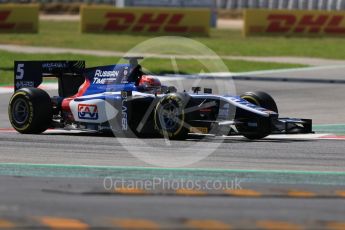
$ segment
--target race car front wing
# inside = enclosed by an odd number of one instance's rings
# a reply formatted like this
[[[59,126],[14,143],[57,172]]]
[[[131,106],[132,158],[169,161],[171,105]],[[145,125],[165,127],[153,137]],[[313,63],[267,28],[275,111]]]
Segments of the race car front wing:
[[[312,130],[312,119],[285,118],[271,118],[271,134],[301,134],[314,133]],[[213,121],[197,120],[193,120],[192,123],[197,123],[201,126],[208,124],[212,123],[213,125],[212,132],[209,134],[214,134],[216,135],[223,132],[224,129],[228,131],[226,135],[241,135],[241,133],[237,130],[236,126],[242,125],[246,125],[247,121],[231,120]],[[229,127],[231,127],[229,132]]]

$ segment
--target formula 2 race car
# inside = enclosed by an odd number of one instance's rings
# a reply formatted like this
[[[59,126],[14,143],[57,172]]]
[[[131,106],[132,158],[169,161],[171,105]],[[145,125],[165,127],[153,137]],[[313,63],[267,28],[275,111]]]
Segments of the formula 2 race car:
[[[205,88],[201,94],[201,87],[194,87],[190,93],[177,91],[175,87],[162,85],[157,77],[144,74],[138,62],[139,57],[128,57],[129,64],[122,64],[85,68],[85,61],[16,61],[14,66],[15,76],[14,85],[16,90],[10,100],[8,109],[9,119],[14,129],[23,134],[36,134],[41,133],[48,129],[73,129],[100,132],[112,132],[117,136],[131,136],[142,137],[161,136],[171,139],[186,139],[189,134],[242,135],[250,139],[260,139],[272,134],[312,133],[312,123],[311,119],[279,118],[276,103],[269,94],[262,92],[249,92],[239,96],[217,95],[212,94],[212,89]],[[37,87],[42,83],[43,77],[53,77],[58,78],[58,96],[50,97],[48,93]]]

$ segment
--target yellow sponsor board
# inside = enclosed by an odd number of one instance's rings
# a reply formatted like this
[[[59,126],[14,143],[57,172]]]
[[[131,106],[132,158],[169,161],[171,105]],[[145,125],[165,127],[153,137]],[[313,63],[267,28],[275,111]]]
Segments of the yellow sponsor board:
[[[0,33],[37,33],[38,31],[39,8],[38,5],[28,4],[30,5],[18,4],[7,4],[3,5],[0,5]]]
[[[295,10],[297,11],[289,10],[255,10],[251,9],[245,11],[244,34],[245,36],[258,35],[267,35],[290,36],[345,36],[345,15],[343,11],[313,11]]]
[[[81,9],[81,33],[128,33],[132,34],[147,33],[177,35],[209,35],[210,25],[210,9],[202,9],[152,8],[123,8],[119,9],[115,8],[90,6],[83,6]]]

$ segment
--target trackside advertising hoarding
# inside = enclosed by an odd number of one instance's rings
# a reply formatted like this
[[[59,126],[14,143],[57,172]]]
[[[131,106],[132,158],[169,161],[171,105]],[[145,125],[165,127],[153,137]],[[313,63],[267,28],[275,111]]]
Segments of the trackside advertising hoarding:
[[[11,4],[4,4],[0,6],[0,33],[37,33],[38,31],[39,9],[38,5]]]
[[[245,11],[244,36],[260,35],[297,36],[345,36],[345,15],[344,11],[325,11],[283,10],[255,10],[250,9]]]
[[[83,6],[81,9],[81,33],[126,33],[130,34],[147,33],[174,35],[198,35],[209,36],[210,20],[211,13],[209,9],[188,9],[166,8],[115,8],[91,6]]]

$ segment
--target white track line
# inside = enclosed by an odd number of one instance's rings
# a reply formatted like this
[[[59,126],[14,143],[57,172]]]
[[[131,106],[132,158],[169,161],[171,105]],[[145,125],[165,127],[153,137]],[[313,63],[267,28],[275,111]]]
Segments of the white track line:
[[[58,83],[43,83],[38,87],[45,90],[57,90],[58,88]],[[11,95],[14,91],[14,90],[13,86],[0,86],[0,94],[6,94],[11,93]]]

